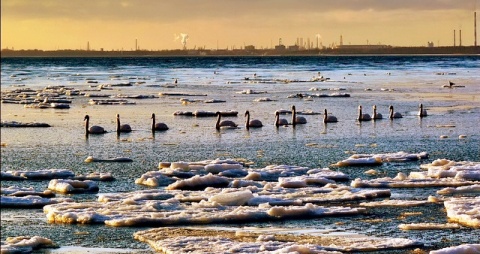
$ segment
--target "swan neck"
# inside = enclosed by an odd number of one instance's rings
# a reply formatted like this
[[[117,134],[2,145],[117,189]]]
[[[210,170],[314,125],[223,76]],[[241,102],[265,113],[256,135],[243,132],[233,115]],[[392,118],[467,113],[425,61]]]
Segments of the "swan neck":
[[[275,121],[275,126],[277,126],[278,128],[279,124],[279,114],[276,114]]]
[[[117,122],[116,120],[117,128],[117,132],[120,132],[120,120],[117,116]]]
[[[292,125],[295,125],[296,123],[296,110],[294,107],[292,110]]]
[[[248,129],[250,126],[249,121],[250,123],[250,115],[248,112],[246,115],[247,119],[246,117],[246,128]]]
[[[217,130],[221,128],[220,127],[221,114],[218,114],[217,118],[216,127]]]
[[[88,134],[89,134],[89,118],[86,118],[85,127],[85,133]]]
[[[152,117],[152,126],[151,126],[153,131],[154,129],[155,131],[155,124],[156,120],[155,122],[155,117]]]

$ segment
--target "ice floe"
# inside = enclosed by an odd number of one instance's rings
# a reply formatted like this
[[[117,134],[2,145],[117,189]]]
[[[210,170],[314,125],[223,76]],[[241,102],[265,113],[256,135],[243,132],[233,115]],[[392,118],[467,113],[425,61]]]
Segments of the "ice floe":
[[[430,254],[476,254],[480,253],[480,244],[461,244],[463,245],[449,247],[438,250],[430,251]]]
[[[26,187],[11,186],[7,187],[2,187],[1,190],[1,195],[16,196],[14,197],[32,196],[47,197],[45,198],[55,197],[55,193],[50,190],[39,191],[35,191],[32,187]]]
[[[460,224],[466,226],[476,228],[480,228],[480,196],[469,198],[466,197],[458,198],[453,198],[450,200],[443,202],[447,212],[447,216],[449,220]]]
[[[50,239],[38,236],[29,237],[27,236],[19,236],[15,237],[7,237],[6,240],[1,242],[1,254],[20,253],[30,253],[34,250],[42,248],[50,248],[55,247],[54,243]]]
[[[9,207],[10,208],[39,208],[51,204],[55,204],[65,202],[73,202],[73,200],[69,198],[46,198],[32,195],[16,197],[18,196],[5,196],[1,196],[0,206],[3,208]]]
[[[54,179],[50,181],[47,188],[56,192],[65,193],[75,193],[94,192],[98,192],[99,188],[97,183],[91,180],[79,181],[81,180],[61,179]]]
[[[471,181],[461,180],[453,178],[442,178],[438,179],[429,177],[421,172],[411,172],[408,177],[404,173],[400,173],[394,178],[388,177],[372,179],[373,180],[365,180],[358,178],[351,182],[351,186],[357,188],[408,188],[431,187],[457,187],[461,186],[472,185],[477,182]]]
[[[450,187],[442,189],[438,191],[437,190],[437,194],[445,195],[449,195],[469,193],[480,193],[480,184],[477,184],[469,186],[465,186],[454,188]]]
[[[19,128],[34,127],[50,127],[52,126],[46,123],[42,123],[32,122],[27,123],[12,121],[1,121],[0,127],[15,127]]]
[[[1,176],[2,180],[41,180],[39,179],[47,180],[57,178],[71,178],[76,175],[70,170],[64,169],[46,169],[44,170],[38,170],[26,171],[22,170],[16,171],[11,171],[1,172]]]
[[[418,206],[432,203],[430,201],[426,201],[406,200],[383,200],[381,201],[367,202],[363,202],[359,204],[360,206],[371,207],[393,206],[401,207],[405,207]]]
[[[419,242],[400,238],[385,238],[358,236],[354,237],[342,236],[317,236],[306,234],[286,234],[273,231],[266,235],[256,232],[252,232],[248,229],[228,230],[223,229],[219,230],[199,228],[175,228],[163,227],[136,232],[134,235],[134,239],[147,243],[154,249],[161,252],[177,251],[181,252],[216,253],[334,253],[368,251],[378,251],[390,249],[398,249],[422,246],[423,244]]]
[[[413,223],[409,224],[400,224],[398,227],[403,230],[435,230],[454,229],[458,229],[461,227],[457,224],[453,223],[439,224],[441,223]]]
[[[379,165],[385,162],[399,162],[414,161],[428,158],[428,153],[424,152],[411,154],[401,151],[396,153],[374,154],[355,154],[346,159],[336,163],[335,166],[341,166],[339,167],[348,166],[352,166],[373,165]]]

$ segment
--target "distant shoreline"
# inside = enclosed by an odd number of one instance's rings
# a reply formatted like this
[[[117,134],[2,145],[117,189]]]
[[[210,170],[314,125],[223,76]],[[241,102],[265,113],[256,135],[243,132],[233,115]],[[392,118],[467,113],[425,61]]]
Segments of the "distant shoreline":
[[[480,46],[461,46],[451,47],[395,47],[373,48],[352,48],[354,47],[342,48],[312,49],[306,50],[290,50],[262,49],[246,50],[242,49],[236,50],[206,50],[202,49],[188,50],[167,50],[151,51],[147,50],[125,51],[63,50],[17,50],[3,49],[1,52],[1,58],[18,57],[176,57],[197,57],[220,56],[321,56],[362,55],[480,55]]]

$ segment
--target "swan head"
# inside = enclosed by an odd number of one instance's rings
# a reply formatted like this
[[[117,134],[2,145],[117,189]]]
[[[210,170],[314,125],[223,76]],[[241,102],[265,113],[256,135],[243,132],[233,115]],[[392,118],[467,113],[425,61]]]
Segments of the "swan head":
[[[327,109],[324,109],[324,115],[327,115]]]
[[[376,110],[377,109],[376,105],[373,105],[373,109]]]
[[[116,114],[116,118],[119,119],[120,118],[119,114]]]
[[[358,107],[359,110],[362,110],[362,106],[360,104]]]
[[[423,108],[423,104],[421,102],[419,105],[419,108]]]
[[[296,108],[293,104],[291,108],[292,111],[296,111]]]
[[[152,112],[151,119],[155,119],[155,114],[153,113]]]
[[[275,116],[279,116],[280,114],[280,112],[279,111],[275,111]]]
[[[222,114],[218,111],[214,114],[216,114],[216,116],[220,116]]]
[[[248,110],[246,111],[245,112],[245,116],[249,115],[250,114]]]
[[[393,110],[393,106],[391,104],[389,107],[389,110]]]
[[[89,115],[85,115],[84,120],[84,121],[89,120]]]

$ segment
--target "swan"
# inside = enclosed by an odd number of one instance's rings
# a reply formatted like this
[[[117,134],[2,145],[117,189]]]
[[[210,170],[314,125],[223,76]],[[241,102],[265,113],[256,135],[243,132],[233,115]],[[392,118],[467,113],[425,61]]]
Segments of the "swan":
[[[306,118],[301,116],[296,116],[296,107],[293,105],[291,109],[292,109],[292,125],[301,124],[306,124],[307,122]]]
[[[94,125],[94,126],[89,127],[89,119],[90,119],[89,115],[85,115],[84,119],[85,123],[85,131],[87,135],[90,134],[102,134],[106,133],[105,129],[103,127]]]
[[[228,120],[221,121],[221,114],[220,112],[216,112],[217,117],[216,128],[218,130],[220,130],[221,127],[230,128],[237,128],[238,125],[232,121]]]
[[[280,114],[280,112],[276,111],[275,113],[276,117],[275,124],[276,127],[283,126],[284,126],[288,125],[288,121],[287,120],[282,118],[282,119],[279,118]]]
[[[426,109],[423,108],[423,104],[419,104],[419,111],[417,115],[420,117],[426,117],[428,115]]]
[[[327,109],[325,109],[324,113],[324,117],[323,122],[325,123],[329,123],[338,122],[337,118],[336,117],[332,115],[328,116]]]
[[[377,109],[376,105],[373,105],[373,120],[382,119],[383,119],[383,117],[381,113],[377,113]]]
[[[246,122],[246,129],[249,129],[251,127],[256,128],[263,127],[263,125],[261,121],[256,119],[250,120],[250,113],[248,110],[245,112]]]
[[[120,118],[119,114],[116,115],[117,133],[126,132],[131,132],[132,130],[130,126],[131,125],[125,124],[122,125],[120,122]]]
[[[359,112],[358,119],[358,121],[369,121],[371,120],[371,116],[368,114],[363,114],[362,112],[362,108],[361,104],[358,108]]]
[[[151,117],[152,121],[152,124],[151,129],[152,127],[152,132],[157,131],[165,131],[169,129],[167,125],[164,123],[156,123],[155,116],[155,115],[153,112]]]
[[[401,113],[397,112],[394,112],[394,109],[392,105],[390,105],[389,108],[390,115],[389,117],[390,119],[397,118],[401,118],[403,117]]]

